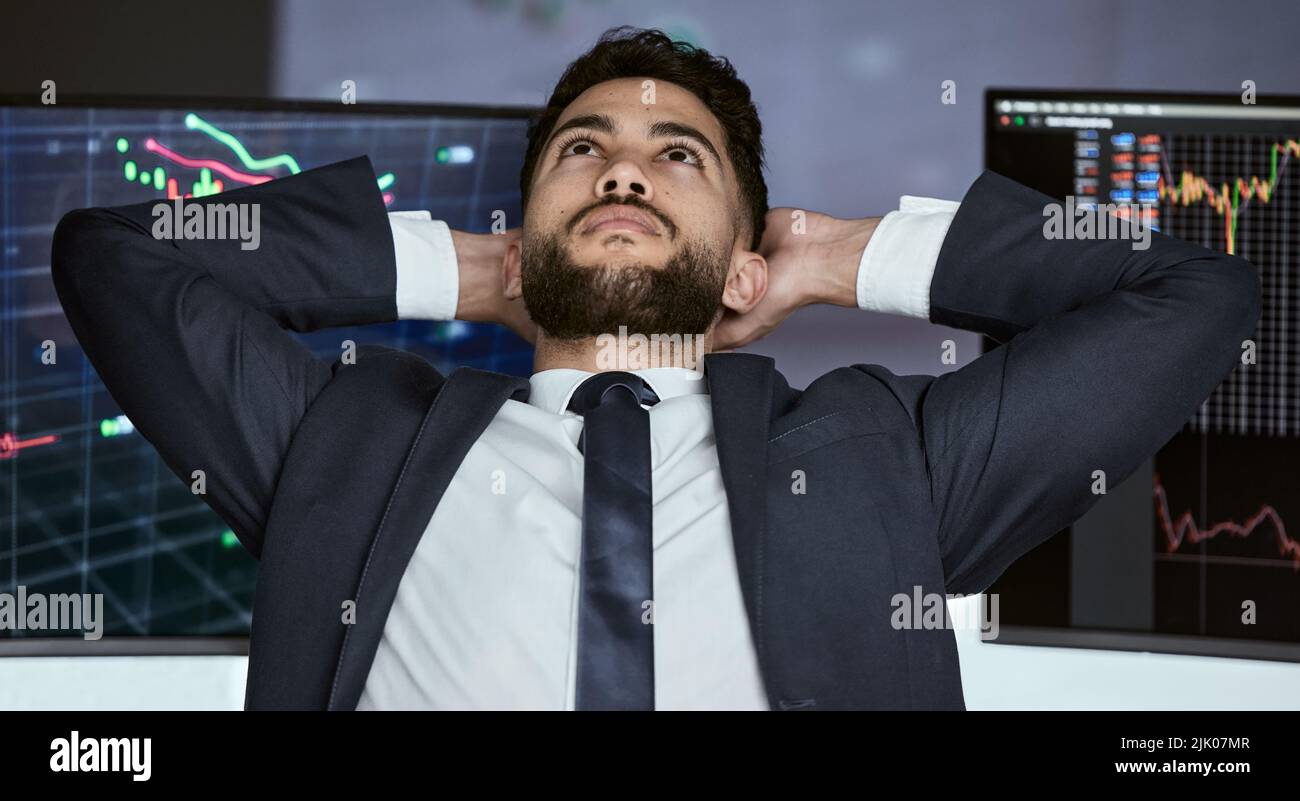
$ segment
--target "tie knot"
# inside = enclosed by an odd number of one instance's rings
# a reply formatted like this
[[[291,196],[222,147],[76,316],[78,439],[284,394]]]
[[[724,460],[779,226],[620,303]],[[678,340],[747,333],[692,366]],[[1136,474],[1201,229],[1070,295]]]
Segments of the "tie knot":
[[[568,409],[584,417],[592,410],[601,405],[612,392],[626,391],[636,398],[639,404],[653,405],[659,401],[657,394],[638,376],[632,373],[623,371],[609,371],[598,373],[583,381],[574,392],[568,404]]]

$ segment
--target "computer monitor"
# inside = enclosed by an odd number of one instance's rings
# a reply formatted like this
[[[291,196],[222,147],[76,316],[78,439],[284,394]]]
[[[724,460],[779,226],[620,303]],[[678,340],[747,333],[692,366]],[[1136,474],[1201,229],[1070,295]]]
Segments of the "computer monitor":
[[[427,210],[456,229],[487,232],[498,209],[515,225],[521,220],[519,181],[530,109],[161,98],[68,98],[59,94],[56,105],[42,105],[38,98],[0,98],[0,346],[3,364],[0,397],[0,594],[103,594],[102,640],[87,640],[82,630],[59,636],[12,627],[0,629],[0,653],[154,653],[239,652],[245,650],[257,564],[226,525],[169,470],[114,402],[80,349],[56,297],[49,269],[52,231],[62,215],[73,208],[127,204],[182,195],[203,196],[364,154],[369,156],[389,210]],[[461,364],[525,376],[531,372],[531,346],[500,326],[452,322],[404,321],[300,336],[328,362],[337,358],[340,332],[357,343],[382,343],[418,353],[446,372]]]
[[[1254,340],[1243,344],[1244,360],[1158,453],[1120,486],[1112,486],[1085,517],[1017,562],[989,589],[1000,595],[1000,643],[1062,645],[1300,661],[1300,270],[1300,98],[1257,94],[1247,84],[1239,96],[1120,91],[987,90],[985,97],[985,166],[1061,200],[1072,195],[1076,204],[1114,203],[1126,214],[1143,214],[1159,232],[1248,259],[1259,269],[1263,290],[1262,314]]]

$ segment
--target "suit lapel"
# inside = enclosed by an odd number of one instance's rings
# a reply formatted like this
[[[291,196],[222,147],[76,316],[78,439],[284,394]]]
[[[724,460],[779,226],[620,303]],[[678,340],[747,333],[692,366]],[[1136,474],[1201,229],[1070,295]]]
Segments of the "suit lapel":
[[[760,589],[764,578],[763,546],[766,529],[766,480],[767,446],[773,389],[773,359],[751,353],[706,354],[705,363],[719,461],[728,502],[733,541],[742,592],[765,683],[768,672],[764,667],[766,651]]]
[[[410,450],[384,516],[373,539],[357,592],[355,623],[348,628],[339,656],[328,708],[353,710],[358,703],[402,576],[442,496],[467,453],[501,407],[511,397],[526,401],[529,389],[528,379],[464,367],[456,368],[432,402]]]

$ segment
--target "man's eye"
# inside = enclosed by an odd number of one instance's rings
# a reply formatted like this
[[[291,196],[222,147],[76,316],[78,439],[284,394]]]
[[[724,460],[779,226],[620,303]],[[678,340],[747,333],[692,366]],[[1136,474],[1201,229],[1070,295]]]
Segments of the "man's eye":
[[[703,167],[704,163],[702,155],[698,149],[686,143],[676,143],[668,146],[663,152],[663,154],[676,154],[670,156],[668,160],[681,162],[692,166]]]
[[[593,143],[589,140],[581,138],[572,138],[562,143],[559,147],[559,156],[563,157],[566,155],[593,155]],[[571,148],[575,148],[575,152],[571,154],[566,153]]]

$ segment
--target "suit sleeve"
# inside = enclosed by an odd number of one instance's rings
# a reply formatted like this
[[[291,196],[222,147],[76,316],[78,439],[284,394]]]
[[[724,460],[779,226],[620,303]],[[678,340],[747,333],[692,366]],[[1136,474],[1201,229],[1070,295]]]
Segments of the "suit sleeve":
[[[305,331],[396,320],[394,246],[388,220],[369,159],[363,156],[258,185],[184,202],[203,209],[206,221],[237,203],[260,225],[255,249],[245,249],[239,238],[154,238],[154,209],[160,201],[69,211],[54,232],[51,267],[56,292],[82,348],[114,399],[177,476],[190,485],[195,469],[205,472],[206,494],[201,496],[255,556],[260,556],[266,522],[279,473],[298,423],[333,373],[330,365],[314,356],[290,331]]]
[[[984,591],[1013,561],[1083,515],[1101,496],[1093,492],[1096,471],[1103,471],[1107,487],[1114,488],[1171,438],[1239,361],[1243,341],[1254,335],[1260,311],[1260,280],[1251,262],[1152,231],[1148,249],[1135,249],[1133,240],[1047,239],[1044,234],[1044,209],[1053,199],[988,170],[970,187],[943,241],[930,290],[930,321],[989,335],[1003,344],[956,371],[935,377],[919,394],[913,416],[921,433],[948,592],[969,593]]]

